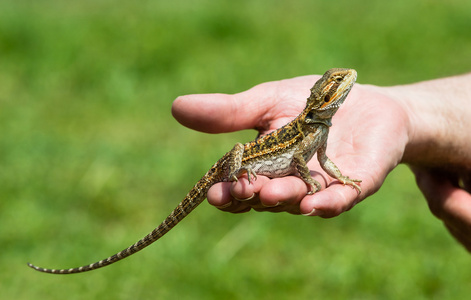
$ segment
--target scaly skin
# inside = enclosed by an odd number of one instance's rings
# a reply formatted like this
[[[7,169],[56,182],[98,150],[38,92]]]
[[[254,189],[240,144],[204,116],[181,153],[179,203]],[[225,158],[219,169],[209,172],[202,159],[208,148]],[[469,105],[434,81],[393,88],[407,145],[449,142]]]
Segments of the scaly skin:
[[[344,184],[352,186],[360,193],[361,189],[357,183],[362,181],[344,176],[331,160],[326,155],[327,138],[332,117],[346,98],[356,79],[356,71],[352,69],[330,69],[315,84],[312,89],[305,108],[294,120],[282,127],[245,145],[237,143],[234,148],[217,161],[209,171],[199,180],[182,201],[163,222],[150,233],[134,244],[110,257],[91,264],[69,269],[46,269],[27,263],[30,267],[38,271],[53,274],[70,274],[84,272],[97,269],[114,263],[127,257],[143,249],[159,239],[174,227],[205,199],[209,189],[213,184],[223,181],[236,181],[238,177],[244,173],[248,174],[249,182],[256,178],[256,174],[264,175],[273,178],[297,174],[310,186],[310,195],[321,189],[321,185],[311,177],[309,169],[306,164],[316,152],[321,166],[329,176],[335,178]]]

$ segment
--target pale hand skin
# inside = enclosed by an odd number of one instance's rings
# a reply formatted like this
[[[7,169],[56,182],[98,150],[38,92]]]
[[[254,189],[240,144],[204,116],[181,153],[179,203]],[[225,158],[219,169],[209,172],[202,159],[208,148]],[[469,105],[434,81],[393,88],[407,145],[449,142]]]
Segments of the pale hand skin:
[[[235,213],[248,211],[253,208],[258,211],[285,212],[330,218],[339,215],[379,189],[388,173],[400,163],[408,163],[416,176],[417,183],[426,198],[433,213],[442,220],[453,235],[471,252],[471,245],[471,153],[471,74],[408,85],[389,87],[356,84],[343,104],[333,118],[328,140],[327,155],[337,165],[344,175],[361,180],[362,191],[360,195],[351,187],[342,185],[325,174],[314,157],[308,164],[314,177],[324,188],[313,195],[307,195],[308,187],[300,178],[294,176],[272,179],[259,175],[250,185],[245,177],[236,182],[217,183],[208,192],[208,202],[222,210]],[[286,124],[298,115],[304,107],[311,87],[320,76],[305,76],[286,80],[261,84],[247,91],[235,95],[215,94],[188,95],[177,98],[172,107],[173,116],[185,126],[208,133],[230,132],[245,129],[258,129],[262,135]]]

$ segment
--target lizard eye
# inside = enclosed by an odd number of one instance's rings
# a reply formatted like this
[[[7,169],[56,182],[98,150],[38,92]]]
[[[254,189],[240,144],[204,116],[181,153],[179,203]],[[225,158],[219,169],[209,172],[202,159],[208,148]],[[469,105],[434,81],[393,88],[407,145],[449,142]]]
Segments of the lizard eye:
[[[342,78],[340,77],[336,77],[335,80],[336,83],[341,83],[342,82]]]
[[[326,103],[330,101],[330,95],[326,95],[324,98],[324,102]]]

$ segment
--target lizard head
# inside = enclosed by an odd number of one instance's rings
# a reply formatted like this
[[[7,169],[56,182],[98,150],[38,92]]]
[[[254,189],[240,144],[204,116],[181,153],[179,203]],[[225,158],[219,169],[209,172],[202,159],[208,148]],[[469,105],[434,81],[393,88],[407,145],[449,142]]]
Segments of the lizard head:
[[[315,123],[332,117],[344,101],[356,80],[357,72],[352,69],[345,69],[335,68],[327,71],[314,85],[311,89],[311,94],[307,101],[307,105],[305,111],[307,111],[306,122],[311,123]]]

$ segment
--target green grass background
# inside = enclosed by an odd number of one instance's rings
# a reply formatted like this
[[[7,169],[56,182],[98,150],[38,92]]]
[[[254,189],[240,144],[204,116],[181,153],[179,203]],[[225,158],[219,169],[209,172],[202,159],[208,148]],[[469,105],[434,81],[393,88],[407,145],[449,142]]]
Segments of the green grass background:
[[[280,214],[250,212],[239,216],[221,212],[205,203],[170,234],[141,253],[110,267],[82,275],[55,276],[38,273],[26,267],[26,261],[49,267],[71,267],[99,260],[124,248],[146,234],[168,214],[212,163],[236,143],[253,139],[255,131],[216,135],[198,133],[178,125],[169,112],[173,100],[181,94],[218,92],[235,93],[263,82],[310,74],[320,74],[332,66],[357,68],[360,84],[397,85],[471,71],[471,2],[467,0],[375,1],[252,1],[183,1],[69,1],[45,0],[41,1],[0,1],[0,295],[4,299],[466,299],[471,293],[471,257],[450,236],[439,221],[432,216],[407,167],[399,166],[388,178],[380,191],[349,212],[328,220]]]

